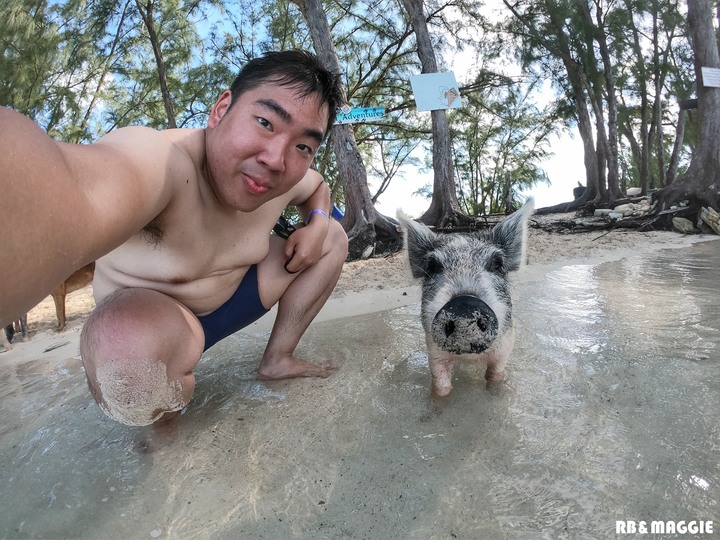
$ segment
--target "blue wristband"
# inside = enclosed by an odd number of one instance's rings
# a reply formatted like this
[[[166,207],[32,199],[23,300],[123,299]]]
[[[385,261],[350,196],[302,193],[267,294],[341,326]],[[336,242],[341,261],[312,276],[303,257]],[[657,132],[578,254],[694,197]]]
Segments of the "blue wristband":
[[[329,219],[329,217],[328,213],[321,209],[312,209],[305,220],[305,225],[309,224],[310,220],[311,220],[312,216],[317,214],[322,215],[327,219]]]

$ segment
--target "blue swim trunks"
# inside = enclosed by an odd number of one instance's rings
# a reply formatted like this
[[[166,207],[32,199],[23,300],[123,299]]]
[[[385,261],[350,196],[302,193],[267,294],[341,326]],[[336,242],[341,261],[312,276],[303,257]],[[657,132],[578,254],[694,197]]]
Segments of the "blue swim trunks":
[[[252,264],[232,297],[216,310],[206,315],[198,317],[205,334],[205,351],[219,341],[254,322],[269,311],[263,305],[259,296],[257,273],[257,266]]]

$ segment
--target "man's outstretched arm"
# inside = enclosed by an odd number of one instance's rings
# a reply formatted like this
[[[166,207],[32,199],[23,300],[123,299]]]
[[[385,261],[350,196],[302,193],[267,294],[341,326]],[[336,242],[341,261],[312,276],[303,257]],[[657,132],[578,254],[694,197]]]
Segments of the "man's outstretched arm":
[[[118,246],[147,223],[147,216],[157,215],[162,206],[159,187],[147,184],[127,158],[132,151],[122,141],[128,137],[109,136],[106,141],[91,145],[73,145],[55,142],[28,118],[0,106],[0,228],[3,248],[0,257],[0,325],[4,324],[33,307],[74,271]],[[114,144],[112,139],[119,139],[120,144]]]

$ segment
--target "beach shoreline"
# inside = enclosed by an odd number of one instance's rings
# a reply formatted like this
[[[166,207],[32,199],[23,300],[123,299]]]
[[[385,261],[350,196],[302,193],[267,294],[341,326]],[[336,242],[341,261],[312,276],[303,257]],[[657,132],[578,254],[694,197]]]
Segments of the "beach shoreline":
[[[588,264],[618,259],[666,248],[684,248],[696,242],[716,240],[720,237],[712,235],[685,235],[669,231],[657,231],[615,230],[611,232],[551,233],[532,227],[528,233],[527,266],[514,279],[532,279],[532,275],[538,275],[568,264]],[[405,253],[400,252],[391,255],[346,263],[334,292],[316,322],[326,320],[387,310],[419,301],[419,281],[412,278]],[[50,354],[72,358],[78,355],[79,334],[85,321],[95,305],[91,286],[89,286],[69,294],[66,299],[67,327],[61,332],[56,332],[57,322],[53,300],[50,295],[28,313],[29,340],[23,343],[17,335],[13,341],[13,349],[0,354],[0,360],[22,362]],[[273,312],[245,330],[253,333],[266,331],[272,326]]]

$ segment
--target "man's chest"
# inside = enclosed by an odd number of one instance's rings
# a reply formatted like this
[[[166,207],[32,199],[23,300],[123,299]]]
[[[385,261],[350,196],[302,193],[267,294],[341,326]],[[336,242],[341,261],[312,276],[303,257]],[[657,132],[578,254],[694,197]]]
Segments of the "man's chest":
[[[263,213],[226,215],[195,211],[162,215],[149,226],[106,257],[106,261],[116,269],[142,279],[170,283],[188,283],[206,278],[225,274],[261,261],[268,255],[270,232],[283,208],[265,208]]]

